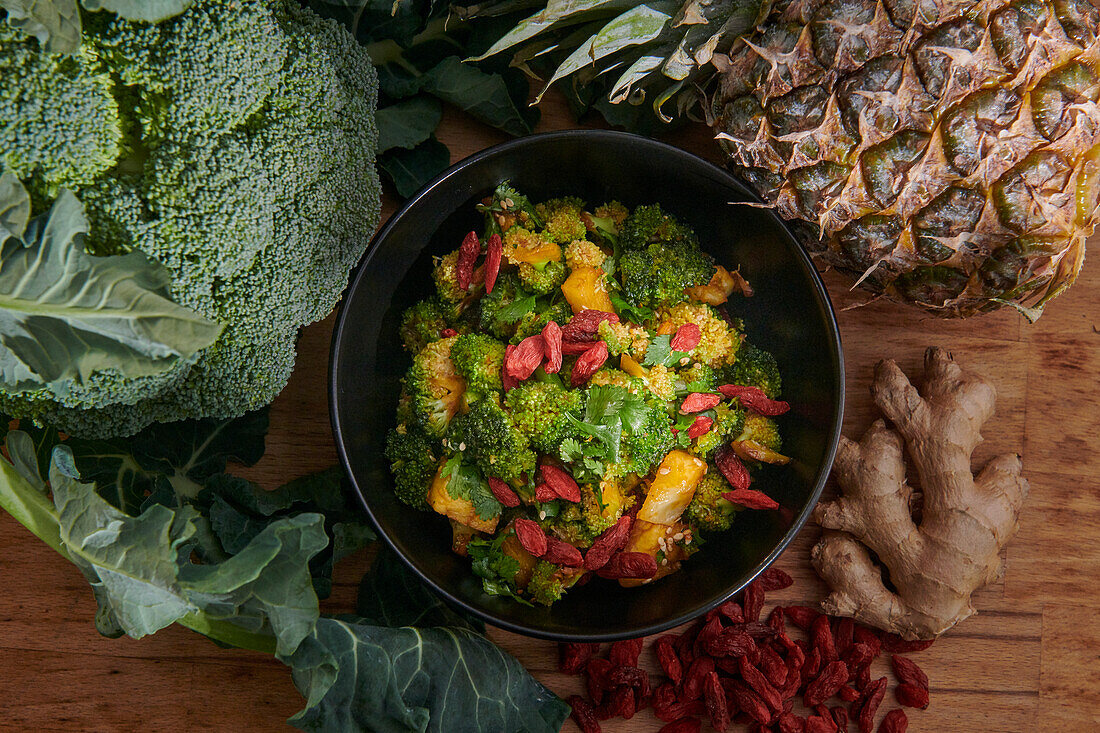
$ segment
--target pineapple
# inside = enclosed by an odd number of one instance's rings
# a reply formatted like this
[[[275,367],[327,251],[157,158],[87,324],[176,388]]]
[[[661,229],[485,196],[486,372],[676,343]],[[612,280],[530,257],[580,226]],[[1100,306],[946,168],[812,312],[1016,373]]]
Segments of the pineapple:
[[[577,44],[550,81],[575,73],[574,83],[605,84],[613,101],[639,103],[648,96],[660,114],[703,109],[734,169],[793,226],[808,249],[825,262],[853,274],[863,287],[943,316],[966,316],[1011,304],[1033,320],[1045,303],[1071,285],[1083,262],[1085,240],[1097,222],[1100,164],[1100,51],[1098,10],[1084,0],[779,0],[774,4],[737,0],[642,5],[632,0],[581,1],[548,5],[501,39],[489,53],[518,48],[517,64]]]

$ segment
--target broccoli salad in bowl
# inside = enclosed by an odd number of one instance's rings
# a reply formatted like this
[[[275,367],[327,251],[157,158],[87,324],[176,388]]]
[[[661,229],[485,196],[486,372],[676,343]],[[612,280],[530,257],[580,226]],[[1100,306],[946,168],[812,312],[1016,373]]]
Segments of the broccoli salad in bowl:
[[[768,464],[786,464],[775,419],[789,408],[779,397],[781,381],[775,359],[746,336],[736,314],[736,298],[753,295],[748,282],[704,253],[693,231],[654,203],[630,210],[615,201],[592,207],[578,198],[560,198],[536,204],[504,182],[476,208],[484,215],[484,232],[470,232],[455,251],[437,259],[433,274],[436,294],[405,311],[400,336],[412,358],[386,448],[398,498],[415,508],[443,515],[451,522],[454,552],[469,558],[487,593],[510,596],[523,603],[554,604],[571,586],[601,578],[629,587],[650,583],[674,571],[707,540],[720,543],[738,510],[776,510],[779,504],[752,484],[754,475]]]

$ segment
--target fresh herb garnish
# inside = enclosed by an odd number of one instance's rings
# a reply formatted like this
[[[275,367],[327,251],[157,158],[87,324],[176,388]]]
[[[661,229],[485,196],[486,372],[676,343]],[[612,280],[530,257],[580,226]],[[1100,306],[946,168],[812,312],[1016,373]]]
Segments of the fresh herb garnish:
[[[503,551],[503,543],[510,534],[504,531],[493,539],[473,538],[467,545],[467,552],[472,561],[472,569],[482,580],[483,588],[488,595],[510,597],[526,605],[532,605],[518,594],[515,578],[520,569],[519,561]]]
[[[456,454],[447,460],[442,473],[448,478],[447,491],[450,496],[469,500],[473,506],[478,517],[482,519],[490,519],[501,514],[502,506],[489,489],[487,481],[483,478],[476,466],[462,462],[461,456]]]
[[[678,364],[684,357],[689,357],[691,353],[674,350],[671,346],[671,336],[666,334],[654,337],[648,346],[642,364],[646,366],[662,365],[668,367]]]

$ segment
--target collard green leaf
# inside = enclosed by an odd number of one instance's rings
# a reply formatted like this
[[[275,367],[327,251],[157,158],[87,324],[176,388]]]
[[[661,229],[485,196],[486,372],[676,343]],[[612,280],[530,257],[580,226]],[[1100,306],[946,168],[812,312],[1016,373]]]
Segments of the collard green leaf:
[[[307,4],[320,15],[334,19],[342,24],[364,45],[387,40],[391,40],[403,46],[409,46],[417,34],[421,32],[437,6],[445,7],[445,3],[434,3],[427,0],[308,0]]]
[[[35,488],[44,493],[48,489],[40,474],[34,442],[29,434],[20,430],[12,430],[7,433],[4,443],[13,467],[20,476]]]
[[[399,195],[406,198],[410,196],[449,167],[450,163],[450,151],[432,135],[426,141],[410,150],[392,149],[378,157],[378,164],[382,172],[390,179]]]
[[[425,627],[434,626],[447,626],[464,628],[483,633],[485,624],[448,606],[419,579],[392,550],[385,546],[377,554],[360,584],[356,609],[359,615],[371,623],[390,627],[411,626]]]
[[[320,618],[313,635],[305,640],[293,655],[280,657],[292,668],[295,683],[308,700],[306,708],[288,721],[306,731],[458,731],[558,733],[570,708],[526,672],[518,661],[475,632],[463,628],[443,627],[417,628],[389,628],[371,625],[358,617]]]
[[[27,231],[35,231],[33,244],[10,239],[0,248],[0,381],[9,393],[44,388],[63,396],[73,381],[81,382],[100,370],[113,370],[129,378],[160,373],[212,344],[223,327],[172,301],[169,295],[170,278],[164,267],[137,251],[123,256],[93,257],[83,252],[82,239],[88,227],[81,204],[71,192],[62,190],[48,215],[31,222]]]
[[[5,172],[0,178],[0,245],[10,238],[17,238],[21,240],[29,221],[31,208],[29,195],[18,179],[10,172]]]
[[[6,10],[8,14],[6,21],[10,25],[39,40],[44,50],[50,53],[73,53],[80,47],[82,26],[80,15],[76,0],[0,0],[0,9]]]
[[[81,0],[84,7],[90,11],[105,10],[111,11],[128,20],[151,22],[160,22],[181,13],[193,5],[196,0]]]
[[[490,74],[471,65],[462,63],[458,56],[448,56],[426,73],[422,81],[423,89],[467,112],[477,119],[515,136],[529,134],[532,130],[532,123],[521,112],[502,77],[497,74]]]
[[[376,121],[379,130],[378,153],[396,147],[411,149],[428,139],[434,132],[442,117],[442,106],[438,100],[427,96],[422,95],[379,109],[376,115]]]

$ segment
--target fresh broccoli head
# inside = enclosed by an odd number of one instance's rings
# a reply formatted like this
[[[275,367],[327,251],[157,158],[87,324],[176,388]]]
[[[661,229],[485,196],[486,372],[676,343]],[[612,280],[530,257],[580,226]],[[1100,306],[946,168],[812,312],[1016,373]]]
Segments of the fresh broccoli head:
[[[488,336],[481,334],[470,334],[457,337],[451,349],[450,356],[456,371],[466,382],[467,402],[473,402],[482,398],[490,392],[498,392],[502,390],[502,369],[505,350],[505,345]]]
[[[461,405],[463,395],[465,391],[465,382],[457,373],[453,362],[450,357],[451,348],[458,337],[451,337],[431,343],[414,357],[413,363],[405,377],[404,384],[405,391],[409,398],[415,422],[429,435],[437,438],[445,433],[449,424]]]
[[[515,333],[511,339],[512,344],[517,344],[525,338],[541,333],[548,322],[552,320],[561,325],[566,324],[574,315],[567,301],[562,300],[542,308],[537,308],[524,314],[516,325]]]
[[[502,340],[510,339],[516,332],[516,323],[523,316],[510,317],[505,309],[519,301],[523,300],[530,295],[522,289],[517,276],[511,273],[503,273],[498,277],[492,292],[484,295],[479,299],[477,315],[481,329]]]
[[[714,392],[720,383],[718,373],[705,363],[697,362],[689,367],[678,372],[676,380],[676,392]]]
[[[493,400],[485,399],[474,404],[468,412],[455,418],[452,422],[449,444],[471,457],[485,476],[498,478],[507,482],[518,479],[524,474],[533,475],[536,459],[527,439],[510,418]]]
[[[565,591],[574,585],[585,573],[584,568],[570,568],[553,564],[541,559],[536,566],[526,589],[527,595],[536,603],[549,606],[560,599]]]
[[[566,197],[547,201],[537,206],[537,210],[545,223],[544,231],[552,240],[560,244],[567,244],[585,237],[587,229],[582,218],[585,203],[580,199],[575,197]]]
[[[617,472],[621,475],[632,473],[643,475],[647,474],[653,466],[657,465],[676,444],[676,438],[671,429],[671,424],[667,413],[662,407],[649,407],[640,429],[630,432],[624,430],[619,465]]]
[[[689,227],[681,223],[674,217],[664,212],[658,204],[648,206],[639,206],[623,221],[619,233],[619,243],[624,250],[643,250],[655,243],[663,243],[671,245],[676,249],[685,249],[690,250],[698,248],[698,239]],[[709,281],[709,275],[703,282]]]
[[[404,425],[390,431],[387,437],[384,456],[389,461],[395,484],[394,489],[397,496],[401,501],[417,509],[430,510],[426,497],[438,465],[438,458],[435,453],[431,442],[425,434],[415,426]]]
[[[508,392],[506,399],[506,408],[517,428],[526,435],[533,447],[540,452],[557,454],[561,441],[575,433],[566,414],[582,409],[583,399],[580,391],[567,389],[555,382],[541,382],[532,380],[523,383]]]
[[[607,256],[600,246],[592,242],[582,239],[578,239],[567,245],[564,249],[564,256],[567,267],[571,270],[583,267],[602,268]]]
[[[524,287],[536,294],[542,295],[551,293],[558,290],[568,277],[568,272],[563,262],[552,260],[540,266],[527,263],[521,263],[518,272],[520,280]]]
[[[753,413],[747,413],[742,430],[733,440],[740,441],[751,440],[776,453],[782,453],[782,442],[777,423],[773,419]]]
[[[414,354],[418,353],[427,345],[442,338],[441,332],[448,327],[447,321],[445,316],[446,310],[435,297],[418,302],[403,313],[399,333],[406,350]]]
[[[736,359],[732,365],[723,369],[721,373],[724,384],[733,384],[759,387],[768,397],[774,399],[779,396],[781,389],[781,378],[777,362],[769,352],[746,343],[741,346],[736,354]]]
[[[708,282],[716,269],[710,257],[697,248],[674,244],[655,244],[643,249],[627,250],[620,256],[619,273],[624,295],[634,305],[655,308],[674,305],[686,299],[685,289]]]
[[[715,407],[712,427],[708,432],[696,439],[694,450],[696,454],[704,458],[709,458],[716,452],[718,448],[736,438],[745,427],[746,415],[743,410],[730,407],[723,403]]]
[[[685,511],[683,517],[685,521],[705,531],[719,532],[729,529],[738,507],[724,498],[722,494],[733,489],[717,469],[712,467],[697,485],[691,501]]]
[[[0,169],[11,171],[26,184],[37,207],[44,206],[65,186],[83,201],[90,226],[86,248],[99,256],[139,250],[163,264],[171,276],[170,294],[176,302],[225,327],[217,341],[168,379],[122,379],[106,368],[99,387],[60,397],[32,392],[2,398],[0,411],[40,419],[81,436],[131,435],[152,422],[241,415],[273,400],[293,370],[299,327],[327,316],[346,285],[348,272],[368,243],[378,220],[380,187],[375,170],[377,78],[366,50],[338,23],[322,19],[293,0],[205,0],[161,24],[125,21],[108,12],[87,13],[80,50],[67,56],[45,54],[36,40],[0,21]]]
[[[565,280],[568,274],[562,259],[562,248],[546,235],[532,231],[520,226],[514,226],[508,230],[504,237],[504,258],[509,264],[517,266],[519,279],[525,289],[536,294],[547,294],[558,289]]]

